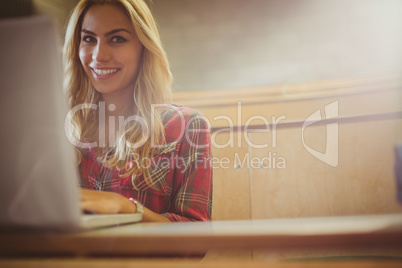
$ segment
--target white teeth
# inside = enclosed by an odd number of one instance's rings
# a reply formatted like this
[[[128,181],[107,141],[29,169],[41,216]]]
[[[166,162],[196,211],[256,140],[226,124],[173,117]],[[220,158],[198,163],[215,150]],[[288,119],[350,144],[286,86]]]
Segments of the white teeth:
[[[104,70],[106,69],[100,70],[102,69],[93,69],[96,74],[101,75],[107,75],[113,73],[114,73],[119,69],[110,69]]]

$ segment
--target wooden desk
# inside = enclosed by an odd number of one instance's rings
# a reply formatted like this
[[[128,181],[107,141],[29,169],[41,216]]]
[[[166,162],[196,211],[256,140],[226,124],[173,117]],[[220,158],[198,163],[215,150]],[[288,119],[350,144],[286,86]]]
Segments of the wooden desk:
[[[337,248],[347,249],[364,248],[402,248],[402,214],[394,215],[358,216],[316,218],[239,221],[227,221],[165,224],[136,224],[68,234],[52,233],[28,233],[0,234],[0,251],[3,256],[29,255],[92,256],[102,256],[171,255],[184,254],[214,250],[247,250],[252,249],[279,250]]]
[[[36,259],[12,260],[0,260],[0,267],[14,268],[19,267],[28,268],[53,268],[57,267],[64,268],[90,268],[94,267],[99,268],[116,268],[129,267],[152,268],[160,267],[167,268],[211,268],[215,267],[220,268],[264,268],[268,267],[275,268],[337,268],[341,267],[346,268],[371,268],[375,267],[384,268],[384,267],[397,268],[401,268],[401,262],[396,260],[348,260],[326,261],[284,261],[266,262],[232,261],[228,260],[214,261],[178,260],[159,259],[155,260],[121,259],[109,259],[69,259],[47,260],[45,261]]]

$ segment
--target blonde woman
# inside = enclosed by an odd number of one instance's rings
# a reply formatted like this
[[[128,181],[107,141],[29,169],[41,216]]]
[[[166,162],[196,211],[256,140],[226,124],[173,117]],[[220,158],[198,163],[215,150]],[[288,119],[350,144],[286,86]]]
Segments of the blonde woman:
[[[143,0],[81,0],[71,14],[66,33],[64,49],[65,77],[65,85],[68,91],[70,107],[74,112],[71,121],[80,169],[82,192],[81,196],[82,210],[94,213],[143,213],[143,221],[165,222],[182,221],[206,221],[211,219],[212,193],[211,147],[207,121],[194,109],[165,104],[170,93],[171,77],[169,66],[152,14]]]

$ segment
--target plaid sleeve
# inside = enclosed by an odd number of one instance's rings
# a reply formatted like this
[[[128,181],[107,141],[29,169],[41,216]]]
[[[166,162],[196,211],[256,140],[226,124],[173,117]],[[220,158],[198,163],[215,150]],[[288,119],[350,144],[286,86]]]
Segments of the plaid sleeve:
[[[207,221],[211,220],[212,204],[212,187],[211,146],[209,128],[205,118],[197,111],[191,109],[191,115],[187,116],[186,125],[183,137],[181,139],[180,146],[176,161],[177,165],[174,173],[172,197],[172,206],[167,213],[161,214],[167,217],[171,221]]]

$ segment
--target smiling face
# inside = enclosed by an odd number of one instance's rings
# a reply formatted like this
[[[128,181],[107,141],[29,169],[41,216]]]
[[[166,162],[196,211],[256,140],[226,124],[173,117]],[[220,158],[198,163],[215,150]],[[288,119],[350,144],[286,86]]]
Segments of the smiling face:
[[[135,30],[131,21],[123,11],[117,6],[108,4],[102,5],[98,5],[91,6],[84,16],[81,29],[81,38],[79,50],[79,57],[84,70],[96,90],[104,96],[110,94],[114,95],[119,94],[126,96],[133,93],[135,81],[138,74],[142,51],[143,47],[136,34]]]

